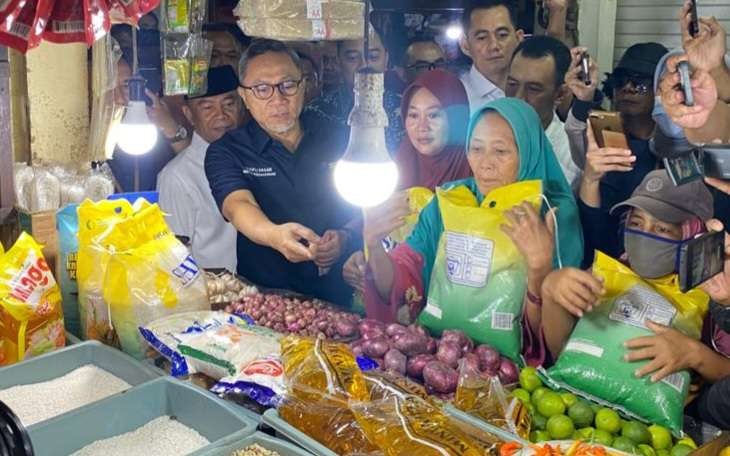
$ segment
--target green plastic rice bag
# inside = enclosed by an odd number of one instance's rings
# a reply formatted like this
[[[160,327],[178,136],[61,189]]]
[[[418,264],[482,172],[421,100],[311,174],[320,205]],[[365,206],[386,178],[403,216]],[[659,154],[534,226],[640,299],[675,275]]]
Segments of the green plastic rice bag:
[[[638,378],[633,373],[648,361],[628,362],[623,360],[627,352],[624,342],[637,337],[654,335],[645,325],[646,320],[673,327],[690,337],[699,338],[709,299],[704,292],[695,289],[683,295],[679,290],[677,276],[653,280],[643,280],[627,267],[598,251],[592,272],[604,280],[606,293],[594,310],[579,320],[556,364],[547,371],[548,381],[555,387],[566,388],[586,397],[611,406],[634,418],[668,427],[677,435],[681,434],[684,403],[690,384],[690,374],[686,371],[676,373],[656,383],[651,382],[649,376]]]
[[[420,323],[439,335],[445,329],[459,328],[476,342],[490,345],[507,357],[519,362],[522,342],[521,323],[527,278],[525,261],[512,241],[500,228],[506,222],[504,212],[526,201],[540,210],[541,181],[525,181],[499,188],[488,194],[480,205],[472,192],[466,186],[459,186],[446,190],[438,189],[437,196],[444,227],[438,246],[425,308],[419,316]]]

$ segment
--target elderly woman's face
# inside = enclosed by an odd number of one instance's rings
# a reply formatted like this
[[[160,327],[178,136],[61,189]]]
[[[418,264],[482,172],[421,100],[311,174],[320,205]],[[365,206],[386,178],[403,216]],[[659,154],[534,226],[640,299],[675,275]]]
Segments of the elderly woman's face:
[[[485,195],[496,188],[514,183],[517,179],[519,167],[519,153],[512,129],[506,120],[500,115],[495,112],[489,112],[482,116],[474,128],[468,148],[467,157],[478,187],[481,193]]]

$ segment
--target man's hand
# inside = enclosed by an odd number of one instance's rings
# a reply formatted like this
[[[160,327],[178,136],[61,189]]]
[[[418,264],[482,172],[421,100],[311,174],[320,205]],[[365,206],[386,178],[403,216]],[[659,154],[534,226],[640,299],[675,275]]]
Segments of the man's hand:
[[[345,263],[343,269],[343,280],[355,289],[361,292],[364,292],[365,275],[367,268],[367,264],[364,253],[362,251],[358,251],[353,254],[350,257]]]
[[[715,302],[724,306],[730,306],[730,237],[726,232],[724,241],[725,248],[724,270],[720,273],[701,285],[700,288],[708,294]],[[707,229],[712,232],[720,232],[724,230],[723,224],[718,220],[713,219],[707,222]]]
[[[287,260],[293,263],[297,263],[314,260],[313,246],[320,242],[320,238],[310,229],[302,225],[295,223],[288,223],[280,225],[276,225],[271,235],[271,239],[270,246],[281,253]],[[302,241],[305,241],[310,245],[306,247]]]
[[[592,125],[589,123],[586,133],[588,141],[588,147],[586,157],[586,163],[583,177],[584,181],[592,183],[600,182],[607,172],[628,172],[632,170],[636,157],[632,154],[631,150],[618,148],[599,148],[593,132]]]
[[[549,305],[556,305],[563,308],[574,317],[581,318],[586,313],[592,311],[594,306],[604,291],[603,283],[589,272],[574,268],[564,268],[551,272],[545,279],[542,286],[542,297],[544,302]]]
[[[656,323],[648,320],[645,325],[656,335],[635,338],[625,342],[625,347],[631,350],[624,358],[626,362],[634,362],[644,360],[650,360],[647,364],[635,371],[636,377],[643,377],[651,374],[651,382],[657,382],[670,375],[683,370],[694,368],[694,363],[698,358],[698,346],[699,342],[686,336],[677,330]]]
[[[169,108],[165,102],[148,89],[145,89],[147,95],[152,101],[152,105],[147,108],[147,112],[150,119],[162,133],[167,138],[172,138],[176,135],[178,127],[178,123],[173,117]]]
[[[505,217],[509,223],[501,226],[502,231],[509,237],[526,260],[529,270],[534,271],[548,273],[552,267],[554,244],[554,229],[555,225],[553,215],[557,209],[552,209],[546,213],[545,220],[541,219],[539,214],[530,203],[522,203],[505,212]]]
[[[720,24],[715,18],[698,18],[699,32],[696,37],[692,37],[689,33],[689,25],[691,20],[690,9],[691,2],[686,0],[680,13],[680,19],[683,48],[687,55],[690,64],[694,69],[710,72],[725,64],[724,58],[727,51],[726,44],[726,32]]]
[[[549,13],[553,14],[565,11],[567,8],[567,0],[544,0],[544,4]]]
[[[331,267],[341,256],[347,241],[348,234],[344,231],[336,230],[327,230],[319,241],[310,245],[310,249],[313,254],[314,261],[317,266],[324,269]]]
[[[667,71],[660,82],[659,91],[664,109],[673,122],[686,129],[695,129],[703,127],[707,122],[718,101],[718,91],[714,80],[707,71],[697,68],[691,78],[694,101],[694,106],[684,106],[684,94],[680,86],[680,77],[677,67],[680,61],[687,61],[687,55],[671,56],[667,61]]]
[[[411,212],[407,191],[395,193],[389,200],[378,206],[364,210],[364,238],[366,245],[373,245],[380,242],[387,237],[390,233],[404,225],[405,219]]]
[[[578,99],[585,102],[593,102],[595,93],[599,82],[599,73],[598,68],[594,60],[590,58],[589,71],[590,84],[588,86],[580,77],[582,69],[581,62],[583,54],[588,50],[584,47],[576,47],[571,50],[571,66],[565,77],[565,82],[567,86],[575,96]]]

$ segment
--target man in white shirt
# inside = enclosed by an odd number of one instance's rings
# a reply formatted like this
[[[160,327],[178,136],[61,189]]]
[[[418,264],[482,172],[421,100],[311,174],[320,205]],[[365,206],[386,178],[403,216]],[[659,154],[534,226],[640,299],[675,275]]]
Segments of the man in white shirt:
[[[573,162],[569,141],[563,124],[556,114],[556,108],[570,92],[565,83],[565,75],[571,64],[571,52],[560,40],[545,36],[534,36],[526,39],[520,43],[515,52],[510,65],[505,91],[507,96],[522,99],[532,106],[538,114],[555,154],[568,182],[576,188],[581,174],[580,168]]]
[[[157,177],[160,207],[168,214],[167,222],[175,234],[189,238],[192,253],[198,264],[204,268],[225,268],[231,271],[236,271],[237,262],[236,251],[237,230],[223,219],[212,195],[204,169],[204,160],[209,144],[221,138],[228,132],[237,128],[242,122],[242,103],[237,91],[239,83],[235,70],[230,66],[222,66],[209,69],[207,93],[199,97],[187,98],[182,111],[194,128],[191,144],[168,163]]]
[[[517,28],[516,10],[510,0],[474,0],[467,3],[462,17],[463,35],[459,43],[462,51],[473,60],[473,64],[470,70],[461,76],[461,80],[465,87],[472,112],[476,111],[488,102],[505,96],[504,89],[511,58],[516,48],[523,38],[524,32]]]

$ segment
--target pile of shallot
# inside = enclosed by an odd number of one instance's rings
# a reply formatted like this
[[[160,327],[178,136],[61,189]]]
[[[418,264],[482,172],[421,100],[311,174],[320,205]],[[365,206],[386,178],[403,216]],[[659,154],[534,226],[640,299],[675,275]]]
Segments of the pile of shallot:
[[[257,325],[264,326],[282,333],[292,333],[303,336],[317,336],[321,334],[331,339],[351,339],[358,336],[358,323],[362,318],[358,315],[338,310],[318,299],[307,299],[270,294],[257,293],[244,296],[226,307],[225,312],[240,314],[245,314],[251,317]]]
[[[359,323],[360,339],[350,344],[355,355],[364,355],[373,359],[385,369],[423,382],[430,392],[448,395],[456,391],[459,376],[458,369],[461,360],[485,375],[498,376],[503,384],[515,383],[518,379],[519,370],[513,362],[503,357],[493,348],[487,345],[474,345],[473,341],[460,330],[445,330],[440,339],[432,338],[422,326],[414,324],[407,327],[396,323],[387,325],[377,320],[365,319]]]

